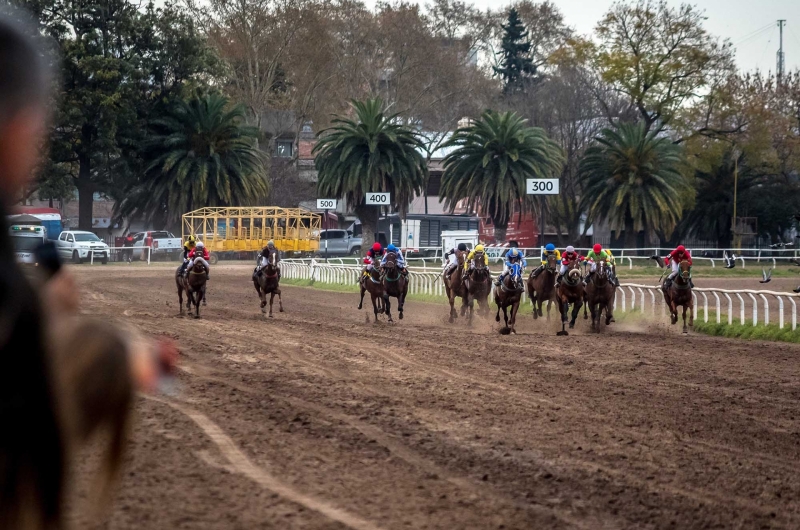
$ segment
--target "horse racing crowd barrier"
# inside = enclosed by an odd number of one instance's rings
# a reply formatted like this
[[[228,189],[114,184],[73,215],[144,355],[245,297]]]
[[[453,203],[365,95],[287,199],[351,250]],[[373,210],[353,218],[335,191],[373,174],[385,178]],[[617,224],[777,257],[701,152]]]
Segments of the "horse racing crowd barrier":
[[[793,331],[797,328],[797,304],[800,300],[799,294],[761,290],[734,290],[711,288],[694,288],[693,292],[694,302],[694,316],[697,320],[701,310],[704,322],[708,322],[710,318],[715,318],[717,323],[726,322],[731,325],[736,319],[743,325],[749,321],[753,326],[770,324],[771,313],[776,312],[780,329],[790,324]],[[319,283],[356,285],[361,269],[359,265],[321,263],[314,260],[283,260],[281,264],[284,278],[312,280]],[[614,311],[650,313],[654,316],[659,312],[665,318],[667,314],[667,308],[659,286],[623,282],[617,292],[614,303]],[[409,294],[444,295],[445,290],[441,280],[441,268],[409,266]],[[528,299],[523,292],[523,302]],[[790,308],[790,320],[786,315]],[[709,299],[712,305],[709,310]]]

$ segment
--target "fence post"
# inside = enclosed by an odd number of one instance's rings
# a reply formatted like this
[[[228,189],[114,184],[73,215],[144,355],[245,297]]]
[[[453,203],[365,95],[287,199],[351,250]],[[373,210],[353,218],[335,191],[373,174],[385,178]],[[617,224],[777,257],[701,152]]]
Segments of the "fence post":
[[[694,291],[692,294],[693,300],[693,317],[696,321],[698,314],[698,300],[697,296]]]
[[[720,299],[717,293],[715,291],[711,293],[715,296],[716,302],[716,322],[719,323],[721,322],[721,316],[720,314],[721,310]]]
[[[641,303],[640,301],[641,311],[643,315],[645,311],[645,299],[644,294],[642,290],[642,288],[637,288],[638,291],[640,295]]]
[[[776,296],[779,306],[779,329],[783,329],[784,325],[784,305],[782,297],[778,296]]]
[[[764,303],[764,315],[765,313],[764,321],[765,325],[769,325],[769,310],[768,301],[764,294],[759,294],[759,295],[762,299]]]
[[[631,312],[635,312],[635,302],[636,300],[635,293],[632,287],[629,287],[629,288],[631,295],[631,305],[630,303]]]
[[[705,292],[703,292],[699,293],[703,296],[704,300],[704,322],[708,323],[708,300],[707,296]]]
[[[732,325],[732,300],[728,293],[723,293],[726,298],[727,298],[728,302],[728,325]]]
[[[740,293],[736,293],[737,296],[740,302],[740,324],[743,325],[745,324],[745,310],[744,301]]]
[[[757,316],[758,312],[757,305],[757,301],[752,293],[747,293],[750,297],[752,301],[753,305],[753,321],[752,325],[755,326],[757,325]]]

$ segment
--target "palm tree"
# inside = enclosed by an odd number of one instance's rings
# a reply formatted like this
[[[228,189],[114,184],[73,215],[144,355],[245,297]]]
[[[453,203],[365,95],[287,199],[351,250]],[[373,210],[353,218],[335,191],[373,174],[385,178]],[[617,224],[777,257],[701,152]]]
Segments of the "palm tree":
[[[144,146],[142,154],[145,164],[144,176],[141,182],[130,190],[127,196],[120,204],[119,213],[125,216],[142,215],[148,220],[173,225],[179,222],[181,214],[201,207],[251,205],[268,195],[268,187],[262,155],[257,146],[258,130],[245,124],[245,111],[242,105],[229,106],[228,98],[215,93],[203,94],[197,93],[188,100],[180,100],[170,106],[163,118],[152,121],[150,125],[152,136]]]
[[[397,120],[397,115],[384,116],[380,98],[363,101],[353,101],[352,106],[355,112],[355,119],[340,117],[333,119],[331,127],[320,132],[320,140],[314,148],[316,169],[318,173],[317,189],[320,197],[343,198],[353,209],[362,223],[362,244],[365,249],[373,243],[381,207],[365,205],[366,193],[387,193],[391,195],[391,206],[404,217],[411,199],[422,192],[427,173],[427,169],[423,155],[424,146],[415,133]]]
[[[671,234],[682,214],[682,193],[688,186],[680,170],[684,159],[682,148],[666,138],[658,138],[658,131],[648,132],[643,121],[637,124],[622,124],[616,129],[604,128],[583,156],[579,170],[579,181],[582,187],[582,207],[592,219],[605,219],[613,230],[625,230],[625,245],[630,249],[636,246],[637,232],[644,230],[653,233],[658,231],[666,235]]]
[[[532,210],[531,196],[526,195],[526,179],[531,178],[541,178],[557,176],[563,163],[563,156],[560,147],[546,135],[542,129],[526,126],[526,121],[513,112],[498,113],[487,109],[479,120],[458,130],[442,147],[456,147],[444,158],[444,171],[441,182],[440,196],[451,211],[462,201],[466,201],[466,207],[473,211],[481,210],[491,219],[495,230],[495,240],[504,243],[509,222],[516,206],[523,213]]]
[[[681,232],[716,241],[718,248],[729,248],[732,242],[732,224],[734,189],[734,171],[738,161],[738,191],[740,204],[747,200],[747,193],[756,183],[756,179],[747,164],[743,154],[735,155],[732,149],[728,149],[722,155],[721,159],[708,170],[696,170],[694,181],[696,200],[694,208],[688,212],[679,227]]]

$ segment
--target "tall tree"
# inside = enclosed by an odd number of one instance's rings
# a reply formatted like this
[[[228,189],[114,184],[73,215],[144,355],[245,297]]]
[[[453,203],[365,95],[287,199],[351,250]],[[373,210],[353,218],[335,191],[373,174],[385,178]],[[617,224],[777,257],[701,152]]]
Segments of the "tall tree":
[[[331,127],[321,132],[319,141],[314,149],[316,166],[318,173],[318,192],[320,196],[343,198],[361,220],[363,232],[363,249],[373,244],[379,216],[380,207],[366,205],[366,193],[391,193],[391,207],[404,216],[411,200],[422,191],[427,174],[427,170],[422,153],[423,145],[411,129],[399,123],[396,115],[383,115],[381,99],[352,102],[355,119],[340,117],[334,119]]]
[[[458,130],[443,146],[456,148],[445,157],[440,194],[447,208],[453,209],[463,200],[472,211],[479,210],[490,218],[494,227],[496,242],[505,242],[507,226],[516,208],[522,213],[531,212],[533,205],[530,196],[526,195],[526,178],[549,178],[559,175],[563,161],[562,152],[558,145],[547,137],[542,129],[527,126],[525,120],[511,112],[497,113],[487,109],[474,123]]]
[[[582,186],[582,206],[589,214],[591,220],[606,220],[614,231],[624,230],[626,248],[637,247],[637,236],[640,231],[670,235],[679,221],[682,211],[682,192],[688,185],[680,170],[684,160],[682,148],[667,138],[657,136],[657,131],[648,131],[644,121],[637,124],[622,123],[618,128],[605,128],[596,138],[596,143],[588,148],[580,164],[580,182]]]
[[[262,155],[256,145],[258,130],[245,124],[245,110],[243,105],[236,105],[229,109],[229,99],[214,93],[205,95],[198,94],[186,101],[178,101],[171,106],[164,117],[152,121],[150,125],[151,138],[144,146],[145,175],[141,183],[127,190],[126,198],[118,205],[120,213],[127,216],[140,215],[149,221],[162,225],[177,226],[183,213],[202,207],[249,205],[255,204],[267,194],[268,190]]]
[[[673,9],[665,0],[639,0],[635,3],[616,2],[598,24],[596,30],[599,41],[594,50],[595,63],[604,80],[625,96],[644,122],[646,129],[668,126],[684,108],[704,97],[734,69],[732,48],[729,42],[720,42],[709,34],[703,26],[704,16],[696,7],[685,3]]]
[[[43,190],[65,190],[59,182],[47,182],[65,173],[71,175],[79,196],[79,228],[91,230],[94,192],[109,192],[118,185],[120,177],[131,177],[137,164],[137,146],[146,116],[193,78],[206,71],[208,55],[202,40],[195,34],[190,20],[169,3],[157,9],[151,3],[143,10],[128,0],[88,0],[84,2],[65,0],[46,0],[30,3],[38,15],[43,31],[57,43],[62,57],[62,84],[55,124],[51,136],[50,164],[59,165],[59,172],[43,174],[41,180]]]
[[[528,39],[528,32],[525,28],[516,9],[509,9],[507,23],[502,25],[503,33],[500,55],[500,66],[494,68],[495,73],[503,79],[503,93],[508,94],[525,91],[527,85],[536,73],[536,69],[530,56],[531,44]]]

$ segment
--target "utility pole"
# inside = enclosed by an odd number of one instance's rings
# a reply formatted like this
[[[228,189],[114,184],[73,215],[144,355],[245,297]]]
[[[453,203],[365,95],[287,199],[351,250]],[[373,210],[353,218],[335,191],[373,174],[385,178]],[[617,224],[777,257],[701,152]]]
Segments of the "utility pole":
[[[777,53],[776,72],[777,84],[781,85],[784,73],[785,67],[785,58],[783,50],[783,28],[786,22],[786,19],[778,19],[778,25],[780,34],[779,45],[779,49]]]

